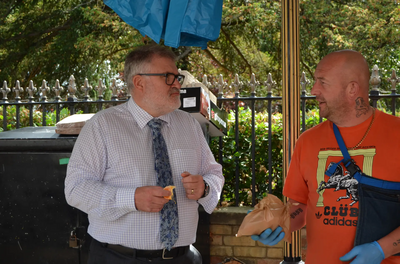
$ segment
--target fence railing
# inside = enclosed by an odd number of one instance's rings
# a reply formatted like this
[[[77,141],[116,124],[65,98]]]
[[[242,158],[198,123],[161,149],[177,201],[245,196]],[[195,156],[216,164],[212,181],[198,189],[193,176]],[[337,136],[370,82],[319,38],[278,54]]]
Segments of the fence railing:
[[[251,157],[252,185],[251,189],[252,193],[252,206],[255,205],[255,167],[255,132],[254,130],[255,126],[254,122],[255,118],[255,101],[267,101],[268,124],[271,124],[272,110],[272,102],[282,100],[282,97],[272,95],[272,91],[276,84],[269,73],[266,83],[262,84],[256,81],[253,75],[248,83],[251,88],[251,93],[249,97],[240,97],[239,91],[243,83],[236,77],[230,87],[235,89],[235,96],[232,98],[224,98],[221,88],[228,85],[220,79],[216,86],[219,90],[218,97],[218,101],[223,102],[229,101],[234,103],[235,125],[235,142],[238,150],[239,136],[239,113],[238,108],[240,102],[246,101],[250,101],[249,107],[252,114],[251,124],[252,130],[251,135]],[[396,72],[392,70],[391,76],[385,79],[390,85],[390,91],[381,88],[382,80],[380,76],[378,66],[374,65],[371,73],[370,82],[370,102],[373,107],[388,110],[390,110],[392,115],[399,115],[400,110],[397,110],[397,103],[396,99],[400,97],[400,93],[397,93],[397,84],[400,83],[400,78],[396,77]],[[301,103],[301,131],[306,131],[306,103],[308,100],[315,99],[315,96],[311,96],[307,94],[307,87],[311,82],[308,80],[303,72],[300,81],[302,89],[300,97]],[[271,158],[272,146],[268,143],[268,193],[272,192],[272,165]],[[240,163],[236,161],[235,179],[236,183],[235,194],[235,205],[238,206],[241,201],[238,200],[239,194]],[[256,88],[261,85],[267,86],[267,96],[258,98],[255,94]],[[271,142],[272,130],[268,128],[268,142]],[[385,102],[378,103],[380,99],[390,99],[390,105]],[[223,154],[220,147],[220,151],[218,156],[221,163]],[[222,140],[220,140],[220,145],[222,144]]]
[[[69,109],[67,115],[75,114],[78,110],[83,113],[96,112],[108,107],[127,101],[130,97],[122,93],[123,86],[117,84],[117,80],[113,79],[109,89],[111,92],[110,99],[104,100],[104,93],[106,89],[101,80],[94,89],[97,95],[95,99],[90,98],[89,93],[93,88],[85,78],[80,89],[82,93],[82,98],[77,98],[76,94],[78,89],[74,77],[70,76],[68,87],[64,91],[68,93],[62,97],[64,89],[57,80],[53,88],[48,87],[47,81],[43,80],[41,87],[37,89],[31,80],[28,87],[24,90],[17,80],[14,88],[9,88],[6,80],[0,90],[2,94],[0,105],[3,121],[2,127],[5,132],[11,123],[17,128],[21,128],[21,109],[25,108],[28,112],[29,118],[29,126],[47,126],[46,116],[50,112],[56,114],[55,122],[60,121],[60,113],[63,108]],[[235,116],[235,141],[237,148],[239,143],[239,106],[242,102],[251,110],[252,116],[250,121],[252,129],[251,136],[251,149],[252,205],[255,206],[255,164],[254,160],[255,154],[255,124],[256,102],[266,102],[265,110],[268,114],[268,123],[271,124],[272,113],[276,110],[276,106],[282,102],[282,96],[273,95],[273,91],[277,85],[269,73],[267,80],[262,83],[258,82],[253,74],[249,81],[240,81],[237,74],[230,85],[224,81],[221,74],[214,83],[209,83],[205,77],[203,83],[209,88],[218,90],[217,102],[220,107],[228,103],[233,103],[232,110]],[[381,78],[378,67],[376,64],[372,70],[370,81],[370,98],[372,106],[390,111],[394,116],[399,113],[397,100],[400,96],[396,87],[400,80],[393,69],[390,77]],[[301,102],[301,108],[302,132],[306,129],[306,121],[307,101],[316,98],[307,94],[307,87],[311,83],[303,73],[300,82],[302,89],[300,98]],[[272,165],[271,158],[272,146],[268,143],[268,192],[272,191]],[[238,200],[240,167],[239,162],[236,162],[235,180],[236,184],[235,190],[236,206],[241,202]],[[34,123],[34,112],[41,112],[41,124]],[[256,92],[260,87],[267,88],[266,96],[257,96]],[[250,88],[250,95],[241,97],[240,92],[243,87]],[[224,92],[228,90],[234,92],[234,97],[224,97]],[[216,158],[221,164],[224,153],[220,150]],[[382,88],[382,78],[388,84],[390,89]],[[269,142],[271,142],[272,130],[267,129]],[[22,99],[21,94],[26,94],[28,98]],[[15,114],[10,110],[15,105]],[[11,92],[13,99],[7,99]],[[222,137],[218,142],[222,146]],[[52,93],[53,97],[49,98]]]
[[[2,127],[4,131],[8,130],[9,122],[15,124],[15,128],[20,128],[21,124],[20,120],[22,107],[27,107],[29,115],[29,126],[34,126],[39,124],[34,124],[34,114],[39,109],[42,113],[41,119],[42,121],[42,126],[46,126],[47,122],[47,112],[54,112],[56,117],[55,122],[60,122],[60,117],[61,109],[65,107],[69,109],[68,115],[75,114],[79,105],[83,106],[78,108],[84,113],[95,112],[102,110],[104,106],[117,104],[128,100],[131,95],[121,96],[122,87],[116,83],[116,79],[113,79],[109,89],[111,93],[109,100],[105,100],[103,95],[107,88],[100,79],[99,84],[94,88],[98,97],[95,101],[90,98],[89,93],[93,88],[88,82],[86,78],[80,89],[82,93],[82,98],[78,99],[76,95],[78,91],[74,76],[72,74],[69,79],[69,84],[65,90],[57,80],[53,88],[50,88],[45,80],[42,81],[42,85],[37,89],[31,80],[29,86],[24,90],[20,85],[18,79],[14,88],[9,88],[6,81],[3,82],[3,86],[0,90],[2,94],[2,99],[0,102],[0,107],[2,107],[3,118]],[[15,120],[10,120],[9,116],[10,112],[7,110],[9,106],[15,106]],[[67,92],[64,100],[62,100],[61,94],[64,90]],[[13,94],[13,99],[9,101],[8,97],[9,93]],[[24,100],[21,96],[24,91],[27,96]],[[53,94],[53,99],[48,97],[49,94]],[[90,106],[95,106],[95,109],[90,109]]]

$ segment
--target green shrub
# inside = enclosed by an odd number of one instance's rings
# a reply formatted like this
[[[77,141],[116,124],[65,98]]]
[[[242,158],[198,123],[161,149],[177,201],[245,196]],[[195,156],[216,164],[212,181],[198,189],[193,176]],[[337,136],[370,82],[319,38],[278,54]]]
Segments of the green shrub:
[[[7,130],[12,130],[16,129],[17,119],[17,109],[15,105],[11,106],[7,106]],[[26,127],[30,126],[30,117],[29,115],[30,111],[26,106],[21,106],[19,115],[20,121],[20,128]],[[33,127],[42,126],[42,118],[43,112],[39,109],[33,109],[32,112]],[[46,112],[46,126],[55,126],[57,122],[56,121],[56,110],[50,108],[50,111]],[[69,116],[69,112],[68,108],[62,108],[60,111],[60,120],[64,119],[65,117]],[[0,109],[0,132],[4,131],[3,130],[3,105]],[[82,113],[82,111],[77,111],[78,114]]]
[[[235,116],[233,111],[229,113],[227,125],[227,135],[222,138],[222,145],[221,149],[223,158],[222,162],[225,181],[221,200],[223,205],[235,205],[236,168],[236,164],[239,164],[239,197],[240,205],[251,205],[252,201],[252,166],[251,153],[252,149],[251,142],[251,110],[241,107],[239,110],[239,135],[238,146],[236,146],[235,135]],[[282,198],[283,177],[282,173],[283,151],[282,147],[283,135],[282,113],[273,113],[271,118],[272,122],[268,124],[268,112],[260,112],[255,114],[255,199],[256,203],[268,194],[269,178],[269,167],[268,146],[270,143],[272,147],[271,158],[271,189],[271,193]],[[311,110],[306,113],[306,129],[307,129],[319,123],[318,109]],[[219,138],[212,138],[210,142],[211,149],[217,160],[219,158]],[[269,128],[272,131],[271,142],[269,142],[268,135]]]

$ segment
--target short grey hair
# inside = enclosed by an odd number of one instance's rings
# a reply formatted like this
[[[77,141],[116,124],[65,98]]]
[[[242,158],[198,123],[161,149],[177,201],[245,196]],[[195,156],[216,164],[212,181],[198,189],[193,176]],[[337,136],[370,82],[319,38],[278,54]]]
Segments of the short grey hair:
[[[124,80],[126,81],[128,88],[128,93],[135,87],[132,80],[133,76],[134,76],[140,73],[147,73],[148,70],[154,56],[157,56],[165,58],[169,58],[176,62],[176,55],[172,51],[172,50],[164,46],[163,46],[153,44],[141,46],[137,48],[128,54],[125,60],[124,71]]]

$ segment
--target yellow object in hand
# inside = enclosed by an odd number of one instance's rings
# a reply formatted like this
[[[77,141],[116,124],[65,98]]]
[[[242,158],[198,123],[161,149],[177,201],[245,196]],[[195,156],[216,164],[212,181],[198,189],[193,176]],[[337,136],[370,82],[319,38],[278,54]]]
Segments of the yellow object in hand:
[[[175,190],[175,186],[170,185],[168,186],[167,186],[163,189],[166,190],[167,190],[171,192],[172,193],[168,196],[164,196],[164,198],[169,200],[173,200],[173,195],[174,197],[173,190],[174,188]]]

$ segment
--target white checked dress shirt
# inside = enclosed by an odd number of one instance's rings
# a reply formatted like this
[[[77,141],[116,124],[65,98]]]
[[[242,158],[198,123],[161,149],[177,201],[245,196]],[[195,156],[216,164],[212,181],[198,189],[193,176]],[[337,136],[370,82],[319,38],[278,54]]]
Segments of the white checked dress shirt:
[[[118,244],[128,247],[139,249],[155,250],[163,248],[159,238],[159,212],[155,213],[138,211],[135,206],[134,196],[137,187],[156,185],[151,133],[147,123],[153,117],[138,106],[131,97],[128,102],[99,112],[88,121],[83,128],[76,142],[68,165],[65,183],[65,193],[67,202],[72,206],[77,208],[88,214],[89,220],[88,233],[101,243]],[[216,206],[224,183],[221,165],[216,162],[205,139],[199,123],[189,114],[180,110],[176,110],[159,118],[166,122],[161,131],[166,142],[168,150],[174,182],[176,189],[179,219],[179,237],[174,247],[190,245],[195,242],[198,219],[198,202],[210,214]],[[208,196],[197,201],[187,199],[180,175],[185,171],[194,174],[202,175],[204,179],[210,186],[210,192]]]

